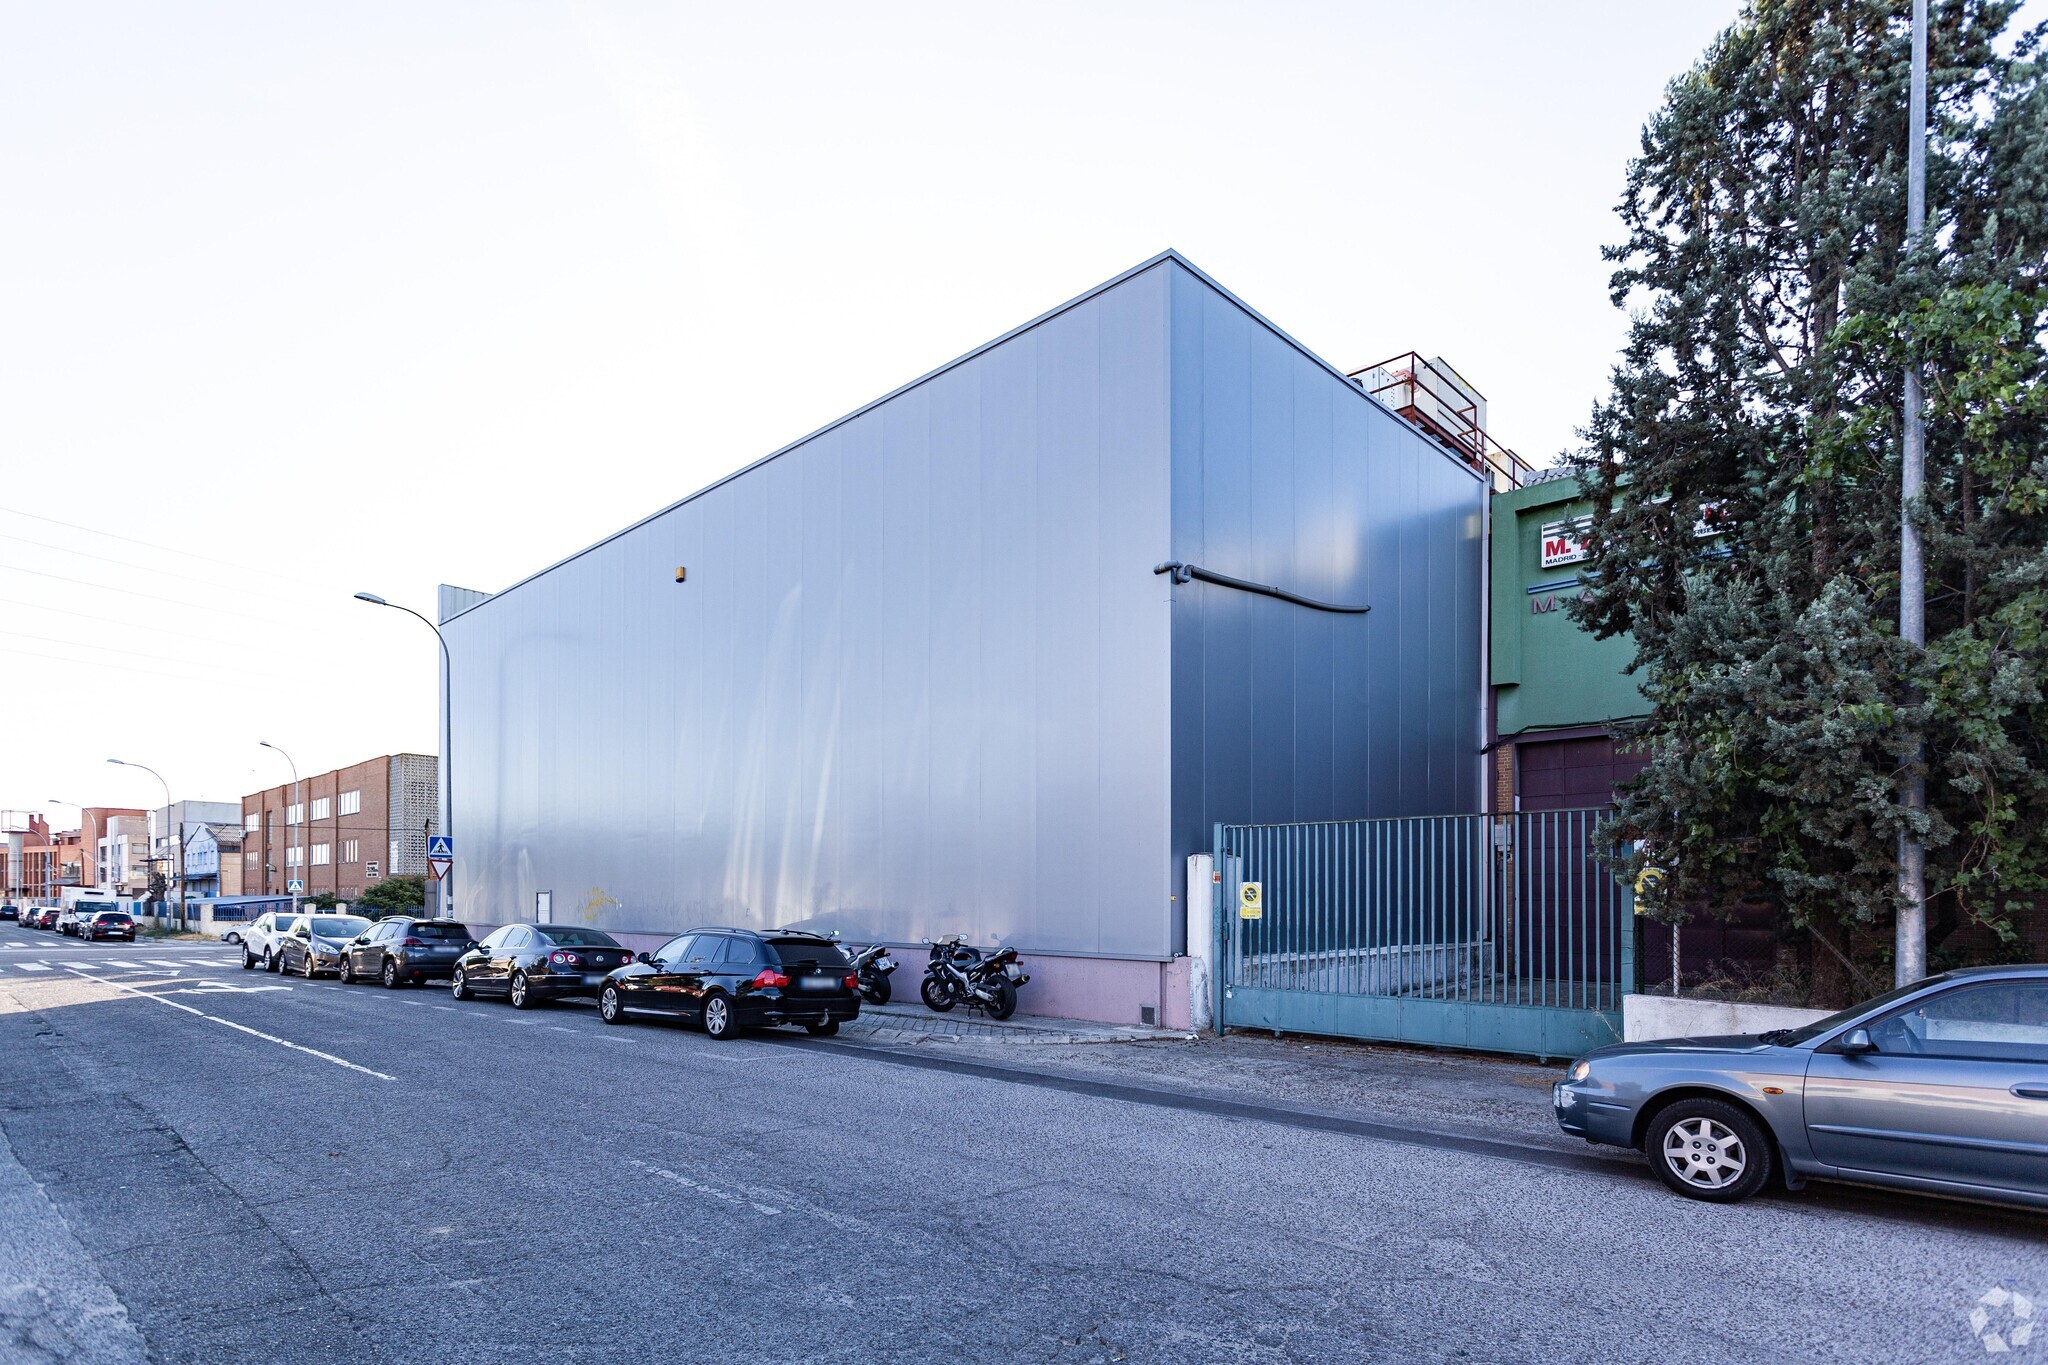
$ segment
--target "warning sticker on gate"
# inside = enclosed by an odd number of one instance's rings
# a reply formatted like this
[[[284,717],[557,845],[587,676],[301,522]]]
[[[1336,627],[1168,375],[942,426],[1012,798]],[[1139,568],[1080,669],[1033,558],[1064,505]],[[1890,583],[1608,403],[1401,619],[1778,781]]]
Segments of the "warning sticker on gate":
[[[1257,882],[1242,882],[1239,886],[1239,913],[1241,919],[1254,920],[1262,918],[1262,884]]]

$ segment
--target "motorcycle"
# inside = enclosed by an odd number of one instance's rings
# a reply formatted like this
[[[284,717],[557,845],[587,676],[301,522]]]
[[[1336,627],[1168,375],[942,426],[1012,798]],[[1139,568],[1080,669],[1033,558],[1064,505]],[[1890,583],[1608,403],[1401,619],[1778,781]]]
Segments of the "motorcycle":
[[[887,1004],[891,998],[890,976],[897,968],[897,963],[884,944],[876,944],[855,952],[849,951],[851,964],[857,976],[859,993],[866,1002],[877,1006]]]
[[[936,941],[926,940],[932,951],[919,992],[925,1004],[936,1012],[946,1012],[963,1003],[997,1021],[1008,1019],[1016,1010],[1018,988],[1031,979],[1023,970],[1015,947],[1005,946],[987,956],[961,941],[960,935],[950,935]]]

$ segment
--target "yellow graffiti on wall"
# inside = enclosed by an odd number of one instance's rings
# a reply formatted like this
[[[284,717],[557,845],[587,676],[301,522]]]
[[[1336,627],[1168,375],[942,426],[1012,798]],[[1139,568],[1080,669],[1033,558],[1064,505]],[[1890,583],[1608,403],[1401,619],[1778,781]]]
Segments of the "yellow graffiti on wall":
[[[609,895],[600,887],[592,887],[586,893],[578,912],[586,923],[595,923],[604,912],[620,908],[620,903],[616,898]]]

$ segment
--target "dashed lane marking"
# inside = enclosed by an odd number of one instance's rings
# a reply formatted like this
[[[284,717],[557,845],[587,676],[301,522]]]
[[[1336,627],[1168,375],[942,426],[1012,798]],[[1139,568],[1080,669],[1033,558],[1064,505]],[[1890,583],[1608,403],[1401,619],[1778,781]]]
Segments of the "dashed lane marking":
[[[782,1210],[777,1207],[757,1202],[740,1195],[690,1178],[679,1173],[638,1160],[629,1158],[630,1164],[657,1177],[733,1205],[747,1207],[765,1216],[779,1216]]]
[[[206,1012],[116,980],[89,977],[76,972],[82,980],[99,982],[131,994],[221,1025],[288,1049],[306,1054],[355,1072],[388,1081],[395,1081],[395,1077],[335,1056]]]

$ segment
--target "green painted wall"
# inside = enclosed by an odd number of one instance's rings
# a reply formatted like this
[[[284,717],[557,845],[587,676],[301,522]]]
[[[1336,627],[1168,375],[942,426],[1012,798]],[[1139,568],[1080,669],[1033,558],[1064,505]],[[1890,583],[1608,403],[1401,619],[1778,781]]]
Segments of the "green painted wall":
[[[1625,637],[1597,641],[1568,617],[1564,602],[1580,593],[1583,562],[1543,568],[1541,527],[1589,514],[1591,507],[1576,480],[1562,479],[1495,495],[1492,501],[1490,658],[1492,683],[1496,689],[1498,734],[1506,736],[1533,730],[1590,725],[1644,714],[1648,710],[1634,679],[1623,671],[1633,657],[1633,642]]]

